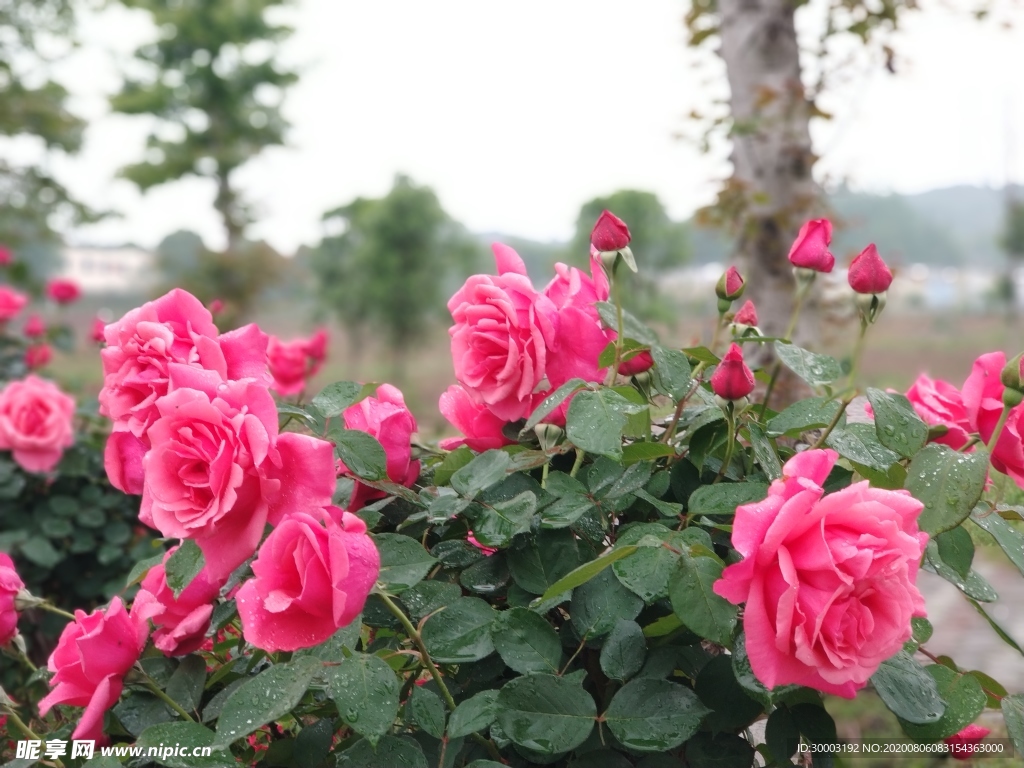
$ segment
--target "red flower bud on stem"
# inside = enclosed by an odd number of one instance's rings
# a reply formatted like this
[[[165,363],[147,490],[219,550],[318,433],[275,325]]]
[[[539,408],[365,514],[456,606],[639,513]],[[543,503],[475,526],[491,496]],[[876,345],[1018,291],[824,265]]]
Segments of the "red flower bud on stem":
[[[792,246],[788,257],[791,264],[795,267],[807,269],[817,272],[827,273],[832,271],[835,263],[835,258],[828,249],[832,238],[832,223],[827,219],[819,219],[806,222],[801,228],[797,237]]]
[[[745,288],[745,280],[735,267],[729,267],[716,284],[716,294],[720,300],[728,302],[735,301],[741,297]]]
[[[733,401],[742,399],[751,393],[755,386],[754,375],[744,361],[741,347],[734,342],[716,368],[710,380],[712,391],[721,398]]]
[[[591,233],[591,244],[600,252],[618,251],[628,246],[631,240],[631,236],[627,225],[620,219],[608,210],[604,210],[599,217]]]
[[[752,301],[747,300],[733,318],[733,323],[749,326],[758,326],[758,317],[755,306]]]
[[[853,261],[849,269],[848,280],[851,287],[855,292],[862,294],[877,294],[885,292],[892,283],[893,276],[891,271],[879,255],[875,245],[870,243]]]

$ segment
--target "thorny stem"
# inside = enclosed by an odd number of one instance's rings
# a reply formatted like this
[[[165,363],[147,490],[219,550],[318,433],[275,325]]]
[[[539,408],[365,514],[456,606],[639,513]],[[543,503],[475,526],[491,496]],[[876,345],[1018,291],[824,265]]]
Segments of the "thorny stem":
[[[624,322],[622,304],[620,299],[619,282],[615,278],[615,269],[614,265],[608,278],[611,285],[612,297],[616,308],[617,330],[617,337],[615,343],[615,353],[613,365],[609,373],[606,384],[610,386],[614,384],[622,358],[623,332]],[[617,267],[618,260],[614,263]]]
[[[855,387],[860,361],[863,351],[866,334],[870,324],[862,317],[860,330],[853,349],[851,361],[851,366],[847,381],[847,388],[850,392],[842,400],[836,414],[827,427],[811,448],[820,448],[837,425],[857,393]]]
[[[559,677],[563,676],[570,666],[571,664],[584,648],[587,639],[588,633],[585,633],[580,643],[575,651],[563,667],[562,670],[558,673]]]
[[[734,403],[730,402],[726,413],[728,428],[728,437],[725,456],[721,467],[712,484],[717,484],[724,476],[732,459],[736,437],[736,415],[734,409]]]
[[[383,590],[377,589],[376,593],[391,612],[400,622],[410,638],[419,649],[422,662],[436,683],[450,711],[454,711],[457,705],[435,663],[429,654],[419,631],[405,614]],[[474,732],[471,736],[480,744],[486,748],[493,759],[500,763],[504,762],[494,742]]]
[[[661,438],[661,442],[668,443],[674,434],[686,403],[700,385],[700,376],[706,366],[705,362],[700,362],[692,373],[694,381],[690,389],[684,397],[680,399],[670,422]]]

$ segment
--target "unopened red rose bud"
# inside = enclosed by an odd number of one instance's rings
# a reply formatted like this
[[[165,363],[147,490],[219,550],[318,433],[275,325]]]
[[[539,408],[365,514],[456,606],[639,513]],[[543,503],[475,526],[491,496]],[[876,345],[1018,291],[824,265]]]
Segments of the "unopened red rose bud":
[[[732,401],[739,400],[750,394],[755,386],[754,375],[744,361],[741,347],[734,342],[716,368],[710,380],[712,391],[721,398]]]
[[[758,316],[755,306],[752,301],[747,300],[733,318],[733,322],[739,325],[754,326],[758,326]]]
[[[727,271],[723,274],[716,285],[716,295],[720,300],[730,302],[737,300],[742,296],[745,288],[745,280],[735,267],[729,267]]]
[[[790,262],[794,267],[807,269],[817,272],[829,273],[833,270],[835,259],[829,250],[832,234],[832,223],[827,219],[819,219],[806,222],[801,228],[797,237],[792,246],[788,257]]]
[[[854,291],[861,294],[879,294],[887,291],[893,280],[892,272],[880,256],[875,245],[870,243],[853,261],[849,269],[848,278],[849,284]]]
[[[599,217],[591,233],[591,244],[600,252],[618,251],[628,246],[631,240],[631,236],[627,225],[620,219],[608,210],[604,210]]]

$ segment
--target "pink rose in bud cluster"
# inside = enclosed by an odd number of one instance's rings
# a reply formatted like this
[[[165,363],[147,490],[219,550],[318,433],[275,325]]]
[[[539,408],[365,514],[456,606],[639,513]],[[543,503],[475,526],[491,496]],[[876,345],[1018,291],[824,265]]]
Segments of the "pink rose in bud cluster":
[[[325,331],[321,329],[308,339],[301,338],[286,342],[275,336],[270,336],[268,347],[268,363],[273,380],[272,389],[282,396],[298,395],[305,389],[308,379],[315,375],[322,366],[326,356],[327,335]]]
[[[504,435],[503,430],[506,422],[496,416],[484,406],[474,403],[467,391],[460,386],[452,385],[440,396],[439,409],[442,415],[465,436],[461,438],[445,438],[438,443],[443,450],[454,450],[464,444],[472,450],[481,452],[514,443]]]
[[[1002,398],[1004,387],[1000,379],[1001,372],[1006,363],[1004,352],[993,352],[981,356],[976,360],[962,390],[962,398],[971,432],[977,432],[986,446],[991,439],[1003,410]],[[995,469],[1008,475],[1020,486],[1024,488],[1024,406],[1017,406],[1012,409],[991,455],[991,464]]]
[[[44,322],[38,314],[32,314],[26,321],[23,328],[23,333],[27,336],[31,338],[41,337],[45,335],[47,330]]]
[[[52,471],[60,460],[65,449],[73,444],[73,420],[76,406],[73,398],[63,392],[51,382],[29,374],[25,379],[11,382],[0,391],[0,450],[11,450],[15,462],[28,472],[43,473]]]
[[[875,244],[869,244],[851,263],[848,273],[848,283],[854,291],[861,294],[877,294],[887,291],[893,280],[892,272],[879,255]]]
[[[828,273],[833,270],[835,262],[833,254],[828,250],[832,239],[832,223],[827,219],[819,219],[806,222],[801,228],[796,239],[791,247],[788,259],[793,266],[812,270],[816,272]]]
[[[203,643],[210,625],[214,601],[218,596],[225,580],[212,578],[204,567],[176,598],[166,581],[165,566],[169,558],[179,548],[175,547],[166,553],[161,564],[151,568],[141,583],[140,588],[131,608],[131,616],[143,624],[151,619],[156,629],[153,634],[154,646],[168,656],[182,656],[199,649]]]
[[[105,331],[107,323],[100,316],[93,319],[90,335],[91,340],[98,344],[105,344],[106,339],[105,335]]]
[[[442,395],[441,410],[457,427],[468,427],[467,438],[478,444],[504,442],[499,425],[528,417],[540,402],[557,387],[576,376],[588,381],[602,381],[606,372],[596,364],[601,352],[615,336],[603,327],[593,302],[608,300],[609,285],[595,250],[591,254],[591,275],[562,264],[556,265],[556,276],[542,293],[535,289],[518,254],[506,245],[493,245],[499,275],[473,275],[447,304],[455,322],[450,330],[452,355],[459,387]],[[563,403],[545,420],[563,425],[568,403]]]
[[[86,707],[72,735],[73,739],[95,740],[106,744],[103,732],[103,714],[117,702],[123,688],[123,678],[139,658],[146,642],[147,629],[144,623],[132,619],[119,598],[114,596],[106,610],[99,609],[88,615],[82,610],[75,610],[75,620],[66,625],[48,662],[48,669],[54,674],[50,681],[52,691],[39,702],[40,715],[44,716],[56,705]]]
[[[34,371],[45,367],[52,361],[53,355],[53,349],[49,344],[43,343],[31,344],[26,348],[24,358],[26,367]]]
[[[142,493],[142,458],[149,446],[148,430],[159,416],[155,403],[169,392],[169,370],[171,365],[178,364],[212,372],[223,381],[250,378],[264,386],[269,385],[266,354],[267,336],[254,324],[220,335],[210,314],[195,297],[183,290],[175,289],[164,296],[129,312],[122,319],[105,326],[106,348],[101,351],[105,383],[99,394],[100,412],[115,421],[106,449],[105,464],[111,483],[120,490],[134,494]]]
[[[620,250],[628,246],[631,240],[631,234],[626,224],[620,219],[608,210],[604,210],[600,215],[591,233],[591,244],[598,252],[611,252]]]
[[[255,380],[224,381],[217,372],[172,362],[168,367],[169,393],[155,401],[156,418],[146,434],[151,445],[142,462],[144,479],[140,520],[169,538],[193,538],[205,556],[206,567],[212,579],[223,579],[257,549],[266,524],[277,525],[285,516],[328,504],[335,487],[333,453],[329,442],[291,432],[278,435],[278,417],[275,403],[267,388]]]
[[[966,444],[973,429],[970,424],[961,392],[951,384],[942,380],[934,380],[922,373],[915,381],[905,394],[921,419],[930,426],[946,426],[948,431],[943,435],[933,439],[933,442],[944,444],[955,450],[959,450]]]
[[[826,496],[822,486],[839,457],[833,450],[810,449],[795,456],[783,467],[783,477],[773,482],[765,499],[737,507],[731,542],[744,559],[725,568],[713,591],[735,604],[745,603],[743,622],[748,654],[754,674],[768,688],[794,683],[851,699],[883,662],[897,652],[911,636],[911,617],[924,615],[924,601],[916,586],[918,567],[928,536],[918,530],[917,519],[924,505],[904,490],[895,491],[872,488],[866,480]]]
[[[716,294],[718,298],[727,301],[732,301],[737,299],[741,296],[745,289],[745,281],[739,271],[731,265],[721,277],[716,285]]]
[[[376,390],[375,397],[368,397],[346,409],[343,414],[344,428],[368,433],[380,442],[386,453],[388,477],[394,482],[411,487],[419,475],[420,463],[411,459],[411,437],[417,430],[416,420],[406,405],[401,391],[389,384],[383,384]],[[386,494],[357,481],[348,508],[352,512],[358,511],[370,501],[385,498]],[[339,471],[348,471],[344,464],[339,461]]]
[[[15,597],[26,587],[16,571],[12,559],[6,553],[0,552],[0,647],[11,641],[17,633],[18,614],[15,608]]]
[[[943,741],[949,748],[949,754],[956,760],[971,760],[975,754],[981,754],[978,746],[982,740],[990,734],[992,730],[976,724],[970,724],[952,736],[946,737]]]
[[[619,363],[618,372],[623,375],[630,376],[647,371],[655,364],[651,353],[645,350],[634,356]]]
[[[5,285],[0,285],[0,323],[14,319],[21,311],[28,304],[29,300],[27,296]]]
[[[14,257],[13,253],[7,246],[0,245],[0,267],[6,267],[13,263]]]
[[[225,306],[224,302],[220,299],[215,299],[210,302],[209,307],[210,314],[214,316],[221,314],[224,310]]]
[[[726,400],[739,400],[750,394],[755,386],[755,380],[753,374],[744,361],[741,347],[734,342],[716,367],[710,381],[712,391],[720,397]]]
[[[747,300],[733,318],[734,323],[753,327],[758,325],[758,316],[755,306],[751,300]]]
[[[350,513],[332,507],[317,514],[293,513],[271,532],[252,564],[254,578],[245,583],[236,596],[244,637],[253,645],[269,652],[297,650],[323,642],[340,627],[350,624],[362,610],[366,599],[378,576],[380,565],[379,554],[362,520]]]
[[[63,278],[56,278],[49,280],[46,286],[46,295],[59,304],[68,304],[73,302],[80,298],[81,290],[77,283],[72,280]]]

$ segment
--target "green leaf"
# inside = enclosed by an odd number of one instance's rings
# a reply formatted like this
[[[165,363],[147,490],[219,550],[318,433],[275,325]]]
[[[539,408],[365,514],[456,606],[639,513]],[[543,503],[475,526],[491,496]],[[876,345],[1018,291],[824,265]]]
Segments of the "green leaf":
[[[968,454],[955,451],[946,446],[934,443],[926,446],[914,458],[909,467],[906,487],[913,496],[925,504],[918,521],[920,529],[933,535],[956,527],[967,518],[981,497],[988,471],[989,455],[983,448]]]
[[[573,378],[564,383],[547,396],[533,412],[527,420],[520,433],[521,434],[531,430],[565,401],[569,397],[577,391],[587,386],[587,382],[580,378]]]
[[[881,444],[907,458],[912,458],[924,447],[928,438],[928,427],[918,416],[911,402],[903,394],[887,393],[879,389],[867,388],[867,397],[872,407],[877,435]]]
[[[1024,649],[992,618],[976,600],[968,597],[968,600],[979,614],[983,617],[990,626],[1003,641],[1019,653],[1024,654]]]
[[[490,503],[478,502],[466,513],[472,516],[474,537],[482,544],[492,547],[507,547],[516,535],[529,532],[536,514],[537,496],[531,491],[524,491],[513,498]]]
[[[655,442],[635,442],[624,446],[622,452],[622,460],[623,464],[628,465],[643,461],[651,461],[659,458],[676,455],[674,447],[663,443]]]
[[[203,568],[205,564],[203,553],[193,539],[185,539],[174,553],[169,557],[165,566],[165,577],[168,585],[173,591],[176,598],[180,596],[181,592],[187,587]]]
[[[544,755],[560,754],[574,749],[584,742],[592,731],[597,713],[593,698],[582,687],[568,680],[550,675],[538,674],[515,678],[500,690],[497,700],[497,722],[503,733],[517,745]]]
[[[972,569],[965,579],[952,568],[944,563],[938,553],[937,543],[932,539],[926,546],[922,568],[936,574],[953,584],[970,598],[986,602],[994,602],[999,596],[989,583],[979,574]]]
[[[179,756],[171,756],[159,758],[154,762],[173,768],[226,768],[237,765],[229,752],[220,752],[220,748],[214,744],[215,734],[207,728],[197,723],[177,721],[152,725],[140,734],[135,745],[142,748],[142,754],[146,754],[150,748],[156,748],[159,755],[161,747],[179,744],[194,747],[213,746],[215,753],[207,757]]]
[[[421,746],[410,736],[388,736],[383,737],[375,746],[366,739],[360,740],[337,756],[337,768],[382,768],[382,766],[408,768],[428,768],[428,763]]]
[[[768,421],[767,426],[767,436],[772,437],[784,436],[791,437],[798,437],[803,433],[812,429],[822,429],[829,425],[839,411],[841,404],[835,400],[818,397],[799,400]],[[845,416],[837,426],[843,427]]]
[[[349,407],[373,392],[376,387],[371,384],[369,392],[363,384],[350,381],[341,381],[329,384],[320,391],[317,395],[312,398],[311,404],[320,411],[325,419],[340,416]]]
[[[515,607],[499,613],[491,628],[492,640],[499,655],[508,667],[521,674],[539,672],[557,674],[560,668],[562,648],[558,635],[551,625],[541,616],[527,608]]]
[[[601,668],[605,675],[611,679],[626,681],[636,675],[642,667],[646,656],[646,639],[640,626],[634,621],[620,620],[616,624],[602,646],[599,659]]]
[[[485,690],[459,703],[452,714],[448,728],[448,739],[458,738],[482,731],[494,722],[496,715],[496,705],[499,691],[495,690]]]
[[[266,724],[274,721],[290,713],[302,698],[315,674],[323,668],[319,660],[308,657],[301,657],[291,662],[270,667],[238,688],[225,703],[218,720],[216,746],[224,747],[246,736]]]
[[[172,675],[167,685],[166,690],[167,695],[187,711],[196,711],[201,700],[206,679],[206,662],[201,656],[185,656]]]
[[[327,668],[326,674],[329,696],[334,702],[343,721],[374,745],[391,729],[399,708],[399,681],[390,666],[377,656],[365,654],[354,654],[336,666]]]
[[[438,486],[445,486],[449,484],[454,473],[471,462],[474,457],[473,453],[466,445],[462,445],[447,455],[434,471],[434,483]]]
[[[142,581],[145,577],[150,569],[162,563],[165,552],[160,553],[136,563],[130,572],[127,579],[126,586],[129,587]]]
[[[683,510],[683,505],[679,503],[663,501],[655,497],[643,490],[636,491],[636,497],[645,501],[652,506],[664,517],[674,518],[679,516]]]
[[[997,544],[1007,556],[1011,563],[1024,575],[1024,535],[1005,520],[996,512],[986,513],[982,507],[976,507],[970,518],[972,523],[981,528],[994,538]]]
[[[308,725],[304,725],[295,739],[293,746],[293,756],[294,764],[298,766],[318,766],[322,764],[331,752],[334,730],[333,717],[323,717]]]
[[[887,448],[878,441],[874,428],[867,424],[851,424],[844,428],[832,430],[825,443],[838,452],[842,457],[884,473],[901,458],[899,454]]]
[[[692,493],[688,502],[688,508],[691,515],[734,515],[737,506],[763,500],[766,496],[768,491],[768,484],[752,482],[741,482],[737,483],[724,483],[702,486]]]
[[[387,586],[389,591],[398,593],[420,582],[437,561],[423,547],[417,540],[401,534],[383,533],[372,536],[379,551],[381,564],[378,580]]]
[[[683,399],[689,392],[692,385],[692,372],[687,356],[680,351],[655,345],[651,349],[651,354],[655,364],[655,384],[658,389],[676,401]]]
[[[624,746],[642,752],[663,752],[673,749],[695,734],[708,710],[689,688],[665,680],[649,678],[638,678],[628,683],[615,694],[603,717],[612,733]]]
[[[505,479],[511,460],[508,453],[496,449],[487,451],[475,457],[466,465],[456,471],[451,478],[451,485],[459,493],[467,498],[475,498],[480,492],[497,484]]]
[[[760,427],[751,420],[747,427],[755,457],[769,481],[782,477],[782,464],[775,447]]]
[[[658,342],[656,333],[637,319],[627,311],[623,309],[623,337],[628,338],[652,347],[656,346]],[[596,302],[595,306],[605,326],[613,330],[618,330],[617,310],[614,304],[609,302]]]
[[[540,528],[555,529],[566,528],[574,524],[585,514],[595,508],[589,497],[581,495],[566,495],[556,500],[542,509],[540,513]]]
[[[571,622],[578,636],[591,638],[600,637],[609,633],[620,619],[634,619],[643,608],[643,601],[623,586],[611,571],[604,570],[576,589],[573,594],[570,608]]]
[[[360,614],[348,625],[337,630],[331,637],[315,646],[298,650],[294,653],[294,657],[305,656],[311,656],[326,661],[337,661],[344,657],[346,648],[350,651],[355,650],[359,642],[362,628],[362,615]]]
[[[616,561],[632,554],[637,550],[637,546],[624,546],[612,550],[597,558],[575,569],[546,590],[540,599],[545,600],[553,598],[568,590],[574,589],[592,579]]]
[[[975,550],[970,534],[961,526],[942,532],[935,539],[938,555],[944,563],[954,569],[961,577],[966,579],[970,572]]]
[[[459,575],[459,582],[466,590],[481,595],[492,595],[502,590],[508,586],[511,580],[505,554],[500,554],[496,556],[485,557],[464,569]]]
[[[946,703],[946,709],[937,721],[925,724],[917,724],[901,719],[900,724],[906,734],[915,741],[932,742],[953,735],[974,721],[984,709],[987,702],[986,696],[979,681],[971,675],[955,671],[941,665],[933,664],[924,669],[937,682],[938,694]]]
[[[685,626],[702,637],[728,647],[732,647],[732,634],[736,624],[737,608],[726,600],[713,592],[713,583],[721,578],[723,567],[720,563],[710,557],[692,557],[685,554],[679,560],[669,582],[669,595],[673,610]]]
[[[901,651],[893,657],[883,662],[871,678],[871,683],[890,711],[910,723],[919,724],[935,723],[941,718],[945,710],[945,703],[940,696],[935,678],[931,675],[905,651]]]
[[[51,569],[64,559],[64,555],[57,551],[48,540],[40,536],[32,536],[20,545],[21,554],[31,562],[46,569]]]
[[[568,529],[539,532],[536,537],[525,545],[507,552],[508,565],[514,582],[525,590],[537,595],[544,594],[547,589],[578,566],[580,560],[576,538]]]
[[[777,355],[782,362],[801,378],[812,386],[827,384],[837,381],[842,375],[842,367],[835,358],[825,355],[817,354],[785,342],[777,341],[773,345]]]
[[[700,699],[710,710],[704,721],[704,726],[713,732],[728,731],[735,731],[748,726],[761,714],[764,708],[761,702],[754,698],[737,680],[733,663],[729,656],[722,654],[709,659],[699,672],[694,683],[694,691]]]
[[[1024,694],[1014,694],[1002,698],[1001,707],[1008,734],[1018,755],[1024,755]]]
[[[577,393],[570,404],[567,416],[567,437],[577,447],[589,453],[606,456],[618,460],[622,455],[622,435],[629,415],[640,413],[647,407],[630,401],[612,389],[602,388],[596,391],[588,390]]]
[[[746,739],[734,734],[722,733],[714,735],[705,731],[697,734],[686,743],[685,751],[687,768],[730,768],[755,765],[755,749]],[[638,768],[648,768],[639,763]],[[666,765],[656,768],[670,768]]]
[[[443,738],[446,725],[446,714],[444,705],[438,695],[423,686],[415,685],[410,696],[410,707],[412,715],[419,726],[431,736],[437,739]]]
[[[351,473],[368,480],[387,480],[387,456],[380,442],[371,435],[362,431],[333,427],[328,431],[327,438],[335,444],[335,452]]]
[[[496,617],[496,613],[489,604],[479,598],[468,597],[459,599],[427,619],[422,630],[423,641],[434,660],[443,663],[458,664],[480,660],[493,653],[495,649],[491,636],[491,627]]]
[[[649,546],[643,545],[632,555],[613,564],[613,571],[620,582],[628,589],[643,599],[645,603],[650,604],[661,598],[667,596],[669,580],[679,556],[678,552],[665,546]],[[655,536],[676,550],[687,547],[677,532],[655,524],[655,525],[635,526],[645,532],[645,536]],[[620,537],[620,541],[630,545],[634,540]]]
[[[792,765],[790,760],[797,750],[800,742],[800,733],[790,711],[785,707],[777,707],[770,715],[767,721],[765,731],[765,741],[776,763],[780,765]]]
[[[419,621],[439,608],[449,605],[461,597],[462,593],[458,585],[445,582],[431,580],[419,583],[403,593],[401,599],[414,621]]]

